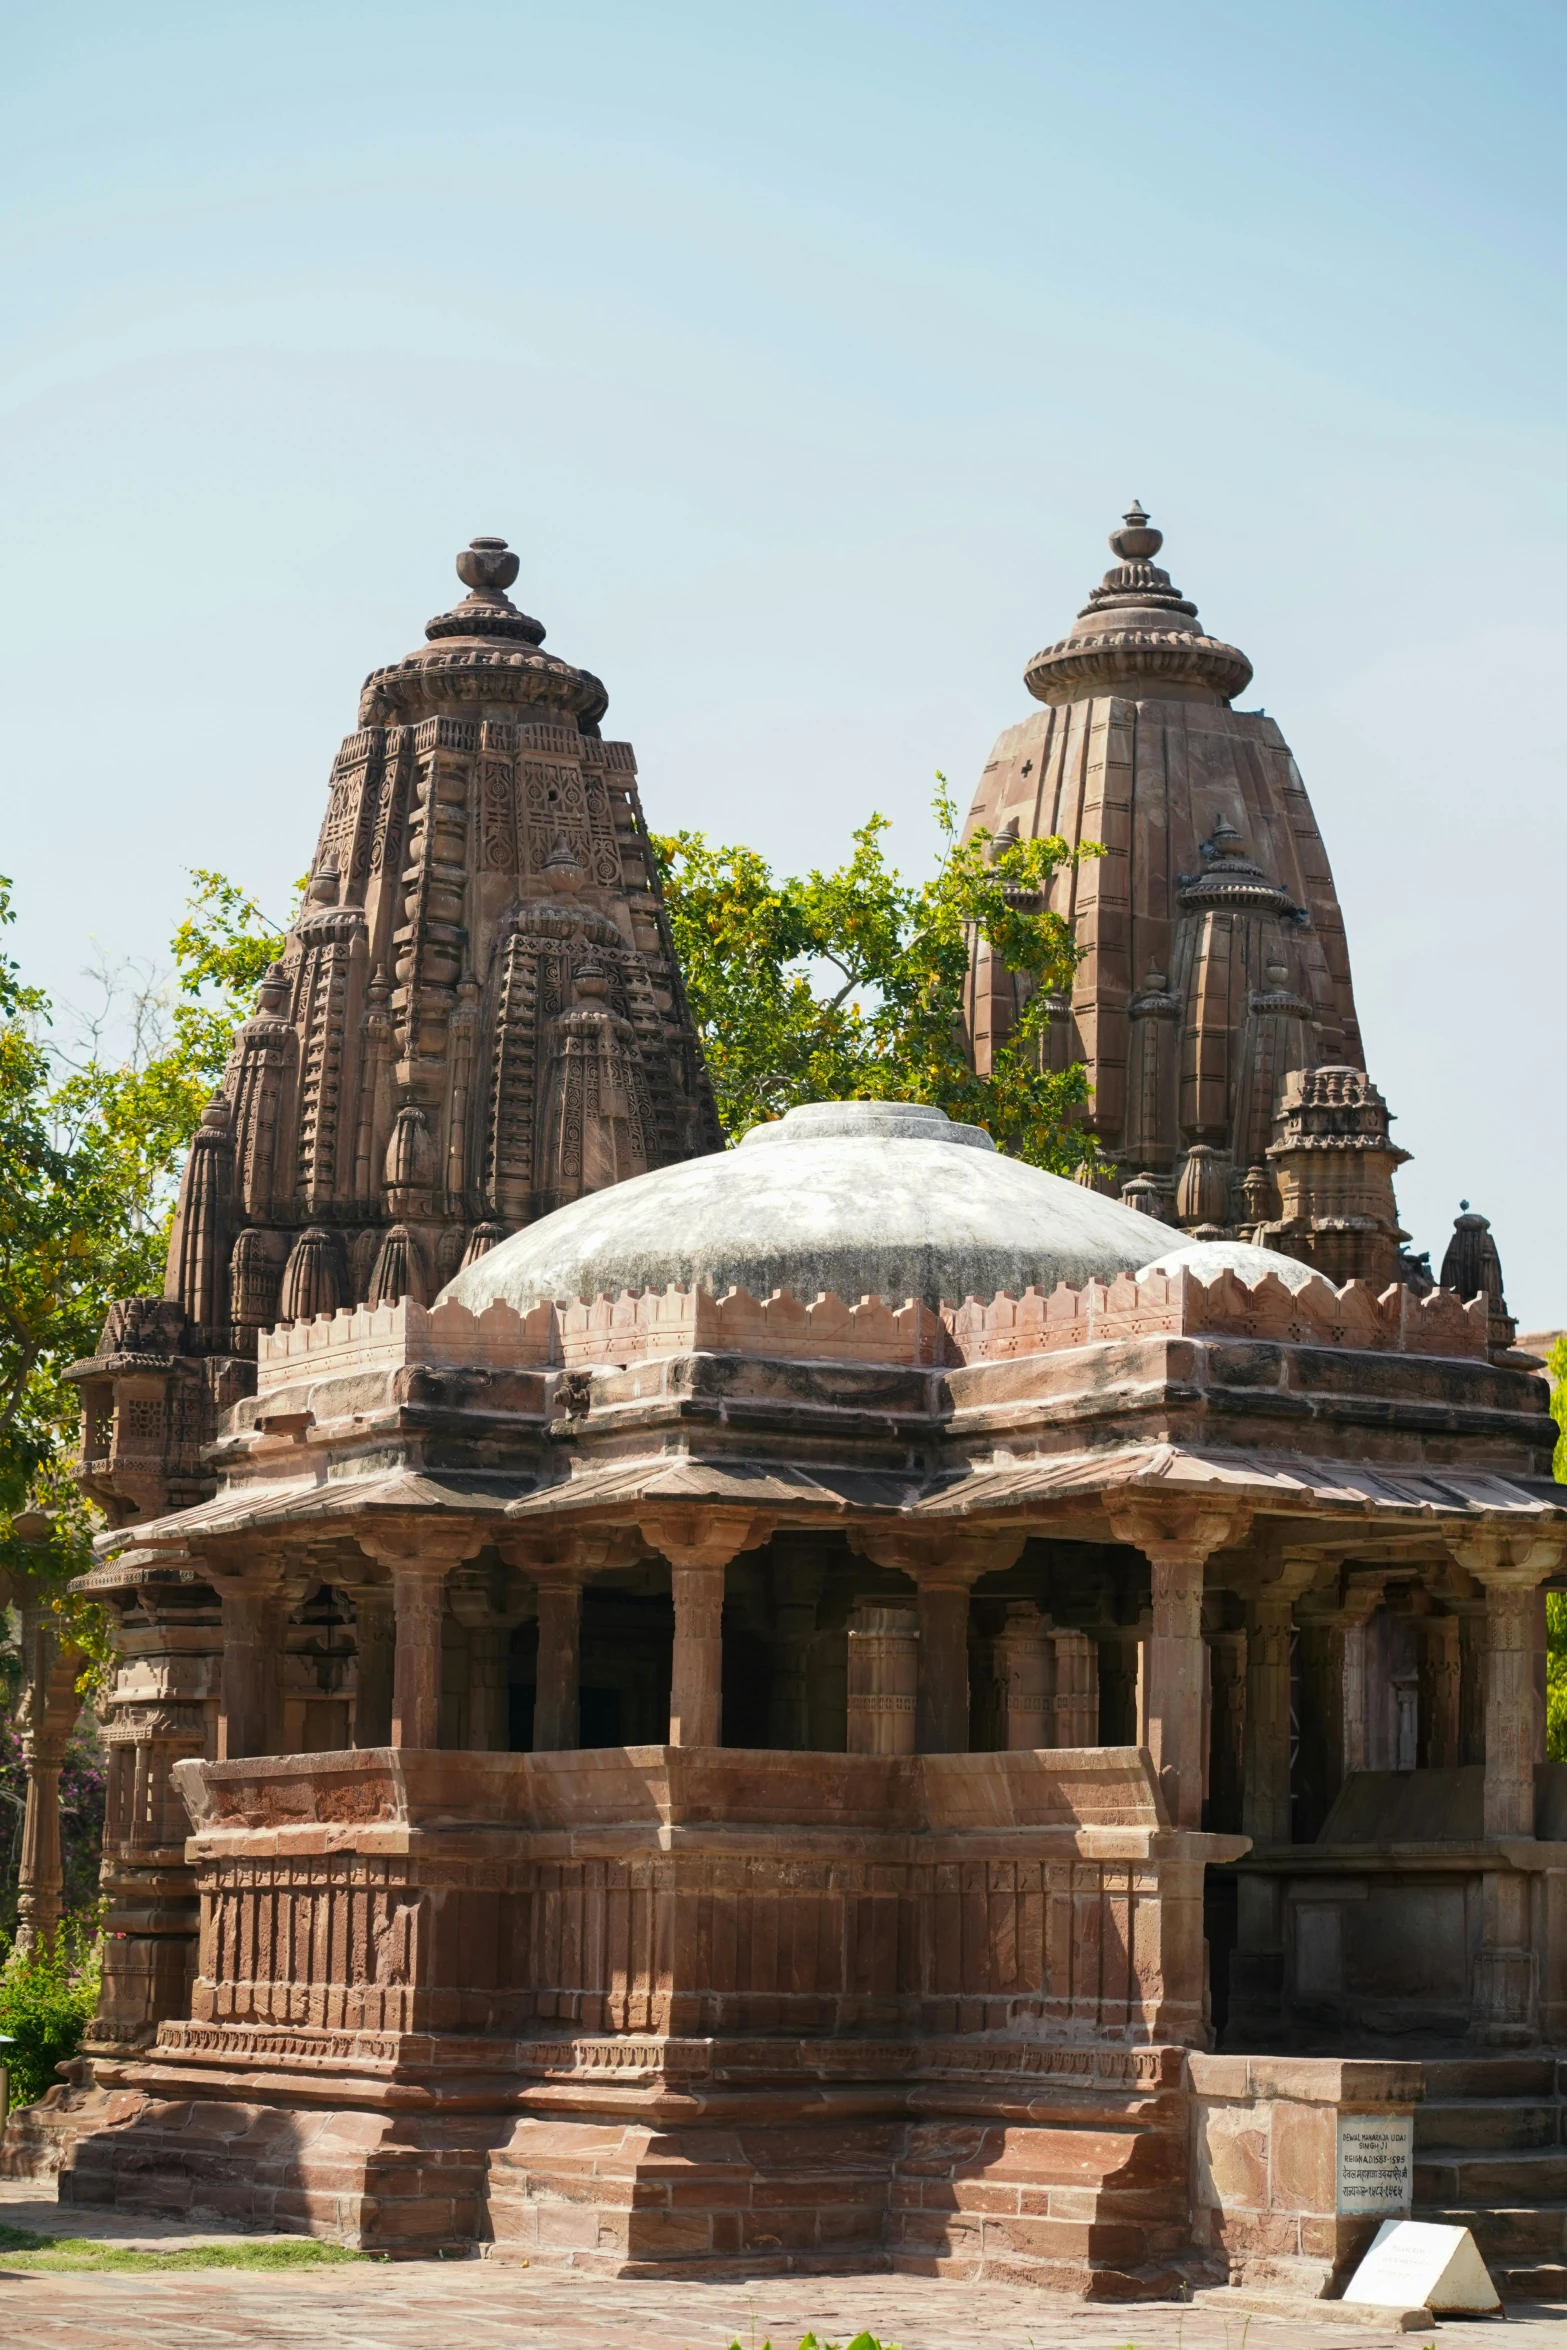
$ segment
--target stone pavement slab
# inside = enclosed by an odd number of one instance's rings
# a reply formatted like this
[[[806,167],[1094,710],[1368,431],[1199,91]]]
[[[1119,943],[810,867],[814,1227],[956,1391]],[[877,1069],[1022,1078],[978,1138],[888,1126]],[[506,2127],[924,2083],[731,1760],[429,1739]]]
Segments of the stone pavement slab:
[[[36,2350],[334,2350],[593,2350],[725,2350],[737,2338],[744,2350],[793,2350],[807,2330],[841,2345],[862,2329],[909,2350],[1296,2350],[1416,2350],[1422,2338],[1349,2321],[1330,2304],[1300,2305],[1286,2313],[1227,2312],[1208,2294],[1197,2304],[1084,2304],[1016,2286],[892,2275],[764,2278],[754,2281],[620,2280],[471,2259],[446,2263],[362,2263],[305,2273],[206,2271],[118,2275],[51,2275],[8,2269],[0,2252],[0,2345]],[[233,2227],[194,2228],[183,2218],[57,2204],[52,2182],[5,2181],[0,2189],[0,2225],[162,2251],[235,2240]],[[1567,2350],[1567,2310],[1512,2308],[1512,2350]],[[1501,2350],[1494,2321],[1467,2321],[1429,2329],[1440,2350]]]
[[[1087,2306],[1012,2287],[895,2276],[758,2280],[756,2284],[590,2279],[559,2271],[521,2271],[478,2260],[440,2264],[369,2264],[310,2274],[249,2275],[228,2271],[122,2276],[46,2276],[4,2271],[0,2255],[0,2340],[40,2350],[322,2350],[447,2350],[615,2350],[725,2350],[730,2341],[792,2350],[806,2331],[842,2344],[863,2327],[910,2350],[1249,2350],[1379,2350],[1420,2339],[1347,2326],[1325,2304],[1321,2320],[1223,2314],[1173,2305]],[[1512,2315],[1528,2338],[1512,2350],[1567,2350],[1567,2313],[1552,2310]],[[1432,2329],[1440,2350],[1500,2350],[1493,2324],[1469,2321]]]

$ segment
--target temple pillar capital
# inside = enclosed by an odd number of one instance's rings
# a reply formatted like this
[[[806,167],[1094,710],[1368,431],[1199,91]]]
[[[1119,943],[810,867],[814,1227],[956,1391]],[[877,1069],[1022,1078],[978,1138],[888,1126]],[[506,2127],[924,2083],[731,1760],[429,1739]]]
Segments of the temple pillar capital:
[[[647,1545],[668,1560],[673,1569],[722,1569],[742,1552],[765,1544],[773,1528],[768,1515],[745,1509],[690,1507],[648,1510],[639,1517],[639,1532]]]

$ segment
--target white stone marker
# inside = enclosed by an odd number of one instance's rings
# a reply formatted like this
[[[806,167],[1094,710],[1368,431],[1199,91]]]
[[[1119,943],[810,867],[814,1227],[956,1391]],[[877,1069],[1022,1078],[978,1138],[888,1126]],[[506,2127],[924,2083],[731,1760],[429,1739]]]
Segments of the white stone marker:
[[[1344,2301],[1403,2308],[1425,2307],[1435,2312],[1493,2312],[1500,2308],[1500,2300],[1470,2230],[1459,2226],[1401,2220],[1385,2221],[1345,2291]]]

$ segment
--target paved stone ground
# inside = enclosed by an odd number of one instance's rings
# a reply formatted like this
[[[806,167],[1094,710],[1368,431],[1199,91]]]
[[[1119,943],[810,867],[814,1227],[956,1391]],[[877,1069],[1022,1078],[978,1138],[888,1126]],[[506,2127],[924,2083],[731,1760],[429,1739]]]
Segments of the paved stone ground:
[[[863,2327],[907,2350],[1261,2350],[1415,2350],[1422,2339],[1349,2324],[1328,2305],[1284,2314],[1227,2314],[1208,2298],[1188,2310],[1171,2305],[1089,2307],[1015,2288],[903,2277],[801,2278],[717,2283],[616,2281],[474,2261],[439,2264],[358,2264],[309,2273],[188,2272],[163,2275],[43,2275],[6,2269],[0,2252],[0,2343],[26,2350],[343,2350],[642,2350],[726,2350],[731,2341],[792,2350],[806,2330],[842,2344]],[[51,2187],[0,2183],[0,2224],[155,2248],[232,2240],[233,2230],[192,2231],[179,2221],[57,2206]],[[1513,2350],[1567,2350],[1567,2310],[1517,2308],[1508,2315]],[[1438,2327],[1439,2350],[1501,2350],[1494,2319]]]

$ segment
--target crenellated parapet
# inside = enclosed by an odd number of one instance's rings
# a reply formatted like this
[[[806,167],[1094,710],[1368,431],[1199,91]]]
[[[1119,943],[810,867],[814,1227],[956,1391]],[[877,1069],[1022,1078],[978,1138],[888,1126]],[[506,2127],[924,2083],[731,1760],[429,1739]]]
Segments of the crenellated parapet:
[[[717,1294],[701,1285],[534,1306],[525,1313],[499,1300],[477,1312],[451,1300],[428,1310],[409,1298],[376,1307],[349,1308],[262,1334],[257,1359],[257,1402],[306,1380],[423,1365],[440,1368],[569,1370],[702,1351],[793,1361],[933,1368],[999,1360],[1154,1336],[1213,1336],[1473,1360],[1487,1357],[1488,1304],[1483,1296],[1466,1303],[1446,1289],[1420,1296],[1396,1283],[1378,1295],[1367,1283],[1310,1280],[1292,1288],[1273,1273],[1250,1285],[1230,1269],[1205,1279],[1191,1271],[1149,1271],[1140,1275],[941,1305],[863,1298],[851,1304],[829,1292],[808,1300],[782,1289],[760,1299],[741,1287]]]

